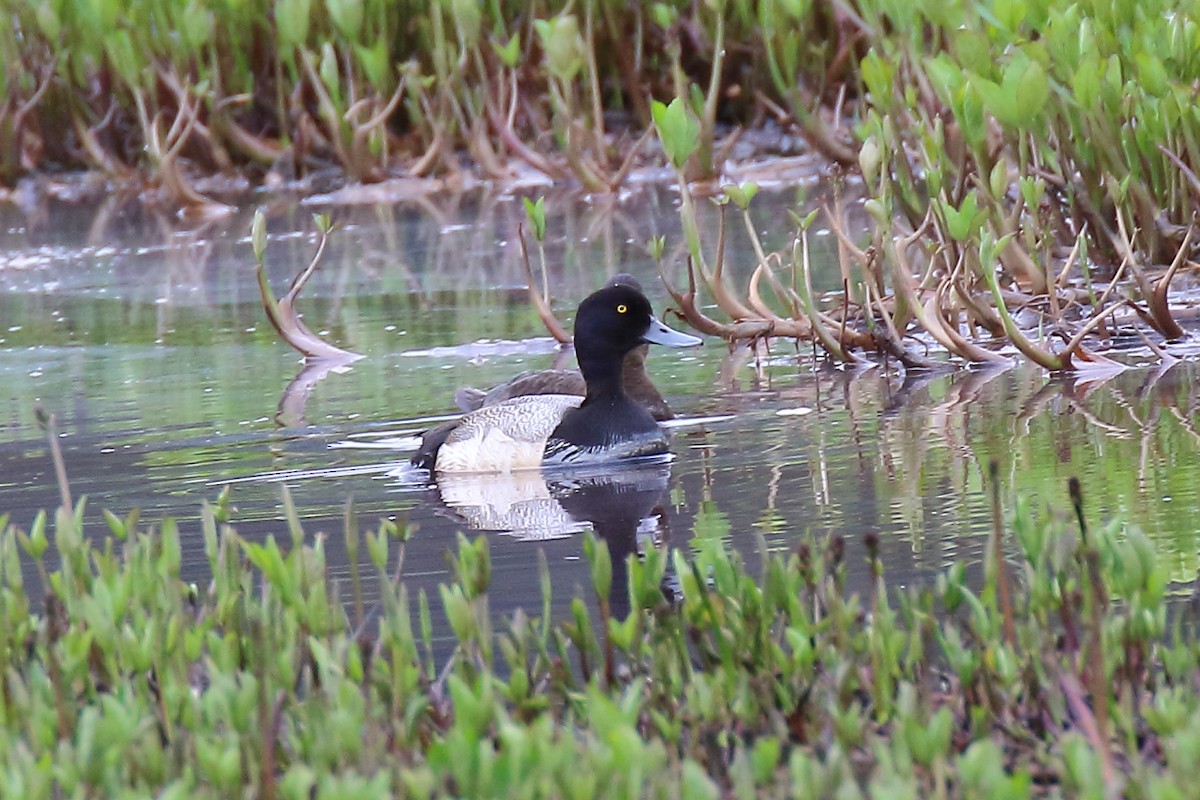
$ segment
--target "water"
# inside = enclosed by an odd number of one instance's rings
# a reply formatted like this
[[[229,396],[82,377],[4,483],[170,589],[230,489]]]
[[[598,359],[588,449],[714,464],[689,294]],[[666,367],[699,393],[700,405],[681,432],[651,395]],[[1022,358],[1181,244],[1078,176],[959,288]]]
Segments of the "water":
[[[1028,365],[906,378],[884,369],[843,371],[816,364],[809,348],[776,341],[768,354],[729,353],[721,341],[690,351],[656,350],[649,370],[685,423],[674,430],[674,462],[597,474],[447,482],[431,489],[403,468],[415,432],[453,410],[452,395],[460,385],[490,386],[520,371],[564,361],[523,297],[524,273],[514,233],[523,213],[518,199],[454,198],[400,207],[338,209],[340,229],[301,304],[310,328],[366,356],[346,371],[295,381],[302,365],[266,322],[257,295],[246,213],[219,227],[189,230],[140,211],[56,209],[38,221],[0,212],[0,507],[21,528],[59,501],[48,451],[33,414],[37,402],[56,415],[72,490],[89,498],[89,523],[97,536],[105,532],[99,509],[143,509],[143,520],[171,515],[181,522],[186,580],[203,580],[207,571],[198,526],[200,503],[230,485],[238,530],[252,538],[285,533],[280,492],[288,487],[309,536],[323,535],[335,576],[348,574],[340,530],[349,495],[365,528],[384,517],[417,525],[403,567],[412,587],[432,592],[447,576],[446,548],[471,526],[515,528],[515,533],[491,533],[495,610],[541,609],[537,550],[544,552],[560,602],[589,581],[579,530],[594,528],[620,553],[661,543],[681,548],[714,536],[755,560],[759,535],[772,548],[789,548],[803,532],[845,535],[852,583],[866,577],[862,536],[877,532],[889,577],[900,584],[922,581],[956,558],[977,563],[991,522],[982,476],[995,458],[1007,492],[1065,508],[1066,478],[1080,476],[1093,519],[1122,515],[1157,540],[1180,583],[1196,576],[1200,511],[1197,362],[1186,360],[1164,370],[1138,350],[1121,355],[1132,368],[1100,379],[1052,377]],[[680,241],[671,192],[646,189],[622,201],[590,205],[552,197],[548,254],[556,310],[566,320],[579,300],[616,271],[634,272],[660,310],[667,300],[643,245],[654,234]],[[288,205],[271,214],[270,274],[278,292],[311,256],[316,238],[306,209]],[[786,245],[787,207],[807,199],[789,193],[759,196],[755,218],[770,250]],[[816,237],[814,279],[822,289],[841,285],[830,237]],[[733,280],[743,288],[754,259],[738,224],[729,227]]]

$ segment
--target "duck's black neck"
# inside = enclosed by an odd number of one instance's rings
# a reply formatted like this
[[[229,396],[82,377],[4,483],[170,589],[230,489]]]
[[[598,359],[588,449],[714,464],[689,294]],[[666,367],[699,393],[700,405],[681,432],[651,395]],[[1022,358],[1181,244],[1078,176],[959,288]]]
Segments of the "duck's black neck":
[[[652,415],[625,393],[622,382],[623,354],[614,348],[610,350],[591,350],[577,351],[579,366],[587,385],[586,396],[580,407],[567,411],[551,435],[551,442],[559,441],[578,448],[606,447],[618,442],[632,441],[648,434],[658,434],[659,428]],[[665,445],[659,435],[655,441],[660,453]]]
[[[625,396],[622,377],[623,365],[623,354],[615,352],[598,352],[594,353],[586,352],[576,352],[580,369],[586,384],[585,404],[599,400]]]

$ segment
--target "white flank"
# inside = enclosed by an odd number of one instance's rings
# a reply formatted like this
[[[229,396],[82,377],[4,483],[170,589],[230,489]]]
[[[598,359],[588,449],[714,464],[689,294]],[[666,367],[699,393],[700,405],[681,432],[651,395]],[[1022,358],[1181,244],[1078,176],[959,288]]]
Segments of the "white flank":
[[[546,441],[567,410],[578,407],[584,398],[572,395],[532,395],[517,397],[493,406],[488,406],[466,414],[438,451],[436,472],[507,472],[540,467]]]

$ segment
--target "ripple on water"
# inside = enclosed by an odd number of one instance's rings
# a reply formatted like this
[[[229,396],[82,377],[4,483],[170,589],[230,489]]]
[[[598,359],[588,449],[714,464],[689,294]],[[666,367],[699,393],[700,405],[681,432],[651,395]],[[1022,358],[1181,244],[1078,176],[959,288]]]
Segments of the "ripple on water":
[[[477,523],[461,508],[484,508],[493,528],[505,507],[528,519],[526,534],[491,538],[497,612],[542,605],[536,573],[540,549],[562,589],[589,582],[578,529],[595,496],[614,514],[626,509],[635,533],[611,539],[627,552],[655,545],[703,546],[706,538],[740,550],[752,564],[761,533],[769,548],[788,549],[804,534],[845,536],[847,569],[859,588],[867,578],[864,536],[877,533],[887,574],[901,584],[921,581],[956,558],[979,564],[991,522],[985,475],[997,461],[1007,509],[1019,498],[1045,516],[1048,506],[1064,507],[1066,479],[1080,477],[1090,520],[1118,514],[1147,530],[1180,581],[1196,575],[1200,510],[1200,452],[1196,387],[1200,338],[1194,334],[1166,349],[1186,359],[1168,368],[1135,366],[1154,355],[1139,341],[1116,355],[1135,367],[1118,373],[1052,379],[1031,366],[904,377],[882,370],[823,370],[788,346],[727,361],[725,346],[713,344],[686,354],[654,353],[649,366],[681,418],[671,426],[675,456],[654,507],[639,516],[648,489],[547,482],[504,495],[458,491],[448,503],[423,477],[400,472],[422,429],[452,416],[454,390],[463,384],[486,386],[569,355],[544,335],[523,300],[524,271],[515,250],[495,243],[512,235],[519,204],[460,212],[500,215],[481,219],[449,213],[437,223],[400,208],[348,210],[354,234],[334,241],[303,308],[310,326],[369,357],[284,399],[299,362],[263,323],[249,247],[235,221],[236,235],[160,229],[156,220],[126,220],[120,241],[90,244],[89,222],[35,229],[1,220],[27,243],[0,253],[0,465],[6,510],[21,527],[58,502],[54,475],[31,409],[40,402],[58,416],[71,486],[89,497],[89,523],[102,532],[99,508],[180,517],[187,580],[201,580],[208,569],[198,520],[200,503],[227,486],[242,535],[286,537],[284,490],[308,535],[325,534],[326,558],[339,576],[347,573],[343,524],[350,495],[362,528],[407,520],[418,528],[405,549],[404,574],[430,594],[447,573],[445,550]],[[592,225],[614,224],[612,215],[571,227],[588,240],[554,251],[551,278],[559,312],[615,271],[633,270],[661,310],[667,300],[639,244],[675,218],[670,202],[638,192],[652,206],[615,215],[622,228],[608,238]],[[279,287],[312,251],[306,211],[291,231],[272,234],[270,276]],[[841,286],[835,260],[814,249],[814,281]]]

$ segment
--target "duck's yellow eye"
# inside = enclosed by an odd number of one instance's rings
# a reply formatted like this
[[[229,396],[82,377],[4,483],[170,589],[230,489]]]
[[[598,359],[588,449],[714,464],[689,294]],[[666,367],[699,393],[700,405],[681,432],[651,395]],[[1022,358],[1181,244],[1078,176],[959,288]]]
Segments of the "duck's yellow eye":
[[[627,305],[623,304],[619,304],[616,308],[618,313],[623,314],[627,313],[628,309]]]

